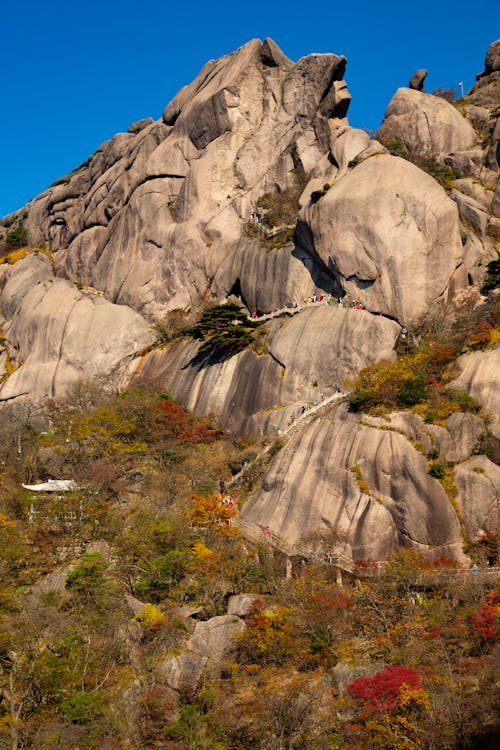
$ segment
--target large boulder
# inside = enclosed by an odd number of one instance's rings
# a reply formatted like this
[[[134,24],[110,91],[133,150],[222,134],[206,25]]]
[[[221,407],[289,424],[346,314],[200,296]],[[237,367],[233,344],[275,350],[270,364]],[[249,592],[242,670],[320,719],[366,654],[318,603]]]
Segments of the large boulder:
[[[154,339],[149,323],[128,307],[112,304],[97,294],[78,289],[71,282],[53,277],[49,259],[40,254],[33,254],[14,265],[2,294],[2,311],[5,316],[4,331],[9,344],[10,357],[18,367],[0,387],[0,401],[10,401],[23,396],[35,402],[61,394],[70,384],[82,379],[115,377],[117,385],[122,382],[134,357]]]
[[[483,533],[498,532],[499,522],[499,508],[500,468],[489,460],[486,456],[475,456],[455,467],[455,483],[458,489],[458,504],[468,540],[475,541]]]
[[[187,642],[179,655],[168,656],[160,667],[160,672],[170,688],[174,689],[185,697],[190,697],[197,692],[203,673],[213,677],[220,669],[224,658],[235,649],[239,636],[246,628],[245,623],[238,617],[231,614],[214,617],[207,621],[202,621],[197,623],[193,634]]]
[[[311,202],[301,212],[301,221],[308,227],[309,233],[301,232],[302,241],[309,239],[310,251],[317,253],[323,263],[339,281],[351,299],[360,301],[370,311],[388,315],[407,325],[413,324],[423,317],[432,303],[442,295],[462,257],[462,249],[457,208],[435,180],[406,160],[381,153],[367,159],[347,172],[316,202]]]
[[[270,540],[287,551],[315,549],[319,541],[324,545],[329,544],[347,560],[364,559],[383,560],[399,546],[410,546],[433,555],[445,554],[462,559],[462,542],[459,520],[441,484],[430,476],[427,459],[402,435],[386,426],[382,429],[368,426],[349,416],[341,405],[331,415],[320,418],[305,428],[301,434],[294,435],[277,456],[262,481],[259,489],[243,507],[240,518],[241,529],[249,536],[262,539],[262,529],[267,526],[270,531]]]
[[[410,153],[424,159],[439,161],[448,153],[470,149],[477,139],[473,128],[454,106],[440,97],[409,89],[401,88],[396,92],[387,109],[381,126],[376,137],[384,143],[397,141],[407,148]]]
[[[418,69],[412,76],[408,85],[410,89],[419,91],[423,91],[425,78],[429,72],[425,69]]]
[[[500,39],[492,43],[488,48],[485,60],[485,69],[483,73],[478,76],[479,77],[490,75],[490,74],[495,72],[500,71]]]

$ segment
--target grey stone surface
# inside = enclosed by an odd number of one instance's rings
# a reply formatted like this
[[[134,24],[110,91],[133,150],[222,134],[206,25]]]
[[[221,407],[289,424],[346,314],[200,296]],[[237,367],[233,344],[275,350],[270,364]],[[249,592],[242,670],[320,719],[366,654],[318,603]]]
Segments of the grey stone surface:
[[[500,39],[492,43],[489,47],[486,55],[485,62],[485,67],[484,74],[488,75],[494,72],[500,71]]]
[[[195,358],[199,345],[192,342],[180,342],[165,350],[153,351],[142,361],[137,363],[136,379],[154,379],[190,409],[198,413],[215,415],[232,431],[254,434],[275,433],[286,428],[291,420],[297,417],[303,404],[311,404],[334,392],[335,386],[343,386],[344,381],[376,359],[391,359],[400,328],[395,322],[360,310],[342,309],[335,305],[310,305],[288,320],[266,324],[270,330],[269,355],[258,355],[252,351],[245,351],[223,362],[200,367]]]
[[[496,188],[492,202],[491,207],[491,211],[494,217],[500,218],[500,180]]]
[[[367,558],[383,559],[399,546],[411,546],[434,555],[445,554],[461,559],[462,545],[458,519],[440,483],[429,475],[427,459],[417,451],[405,437],[395,431],[371,427],[349,417],[339,406],[331,416],[320,418],[291,439],[278,455],[263,479],[259,490],[243,506],[240,523],[246,534],[260,539],[263,526],[268,526],[275,543],[284,548],[290,545],[296,549],[312,547],[322,538],[349,559]]]
[[[425,69],[418,69],[412,76],[409,83],[409,88],[414,90],[423,91],[425,78],[429,72]]]
[[[336,181],[331,189],[316,203],[311,203],[300,212],[301,221],[309,228],[310,244],[325,265],[337,278],[351,299],[358,300],[370,311],[388,315],[405,324],[415,323],[424,316],[430,304],[442,294],[462,256],[457,208],[436,181],[412,164],[400,158],[382,154],[367,159]]]
[[[168,656],[160,667],[160,673],[170,688],[174,689],[186,697],[192,696],[196,691],[204,674],[214,675],[220,670],[223,659],[234,649],[239,635],[247,628],[239,617],[230,614],[211,618],[210,620],[197,623],[193,634],[187,642],[179,655]]]
[[[239,617],[244,617],[252,610],[254,603],[259,596],[255,594],[241,593],[243,594],[234,595],[229,598],[227,614],[231,615],[235,615]]]
[[[144,118],[137,121],[131,124],[128,128],[128,132],[134,134],[138,133],[146,127],[154,123],[153,119],[149,117],[150,118]]]
[[[446,154],[469,149],[476,143],[476,136],[471,125],[453,105],[441,98],[423,92],[400,88],[396,92],[387,109],[381,126],[376,136],[383,143],[397,141],[405,145],[409,152],[419,157],[440,161]]]
[[[264,43],[254,39],[235,52],[207,64],[194,81],[178,93],[165,110],[161,122],[132,124],[130,133],[119,134],[101,146],[84,164],[29,205],[26,227],[31,244],[43,242],[53,251],[56,273],[100,289],[110,301],[128,305],[148,318],[160,316],[170,309],[192,307],[202,300],[226,296],[237,280],[246,224],[258,198],[269,191],[297,189],[296,173],[303,168],[309,170],[327,149],[330,116],[344,116],[349,98],[342,79],[346,58],[334,54],[310,55],[293,64],[269,38]],[[268,310],[278,305],[278,290],[273,291],[265,301]],[[308,293],[310,275],[299,291]],[[252,254],[266,253],[255,247]],[[300,283],[291,281],[288,285],[294,288]]]
[[[464,195],[460,192],[456,190],[451,190],[451,196],[458,206],[460,217],[463,223],[471,227],[479,238],[484,238],[487,232],[488,220],[488,215],[483,206],[473,198]]]
[[[113,304],[96,294],[79,290],[70,282],[53,276],[48,257],[32,254],[14,265],[2,294],[2,312],[8,320],[4,327],[12,360],[21,366],[0,386],[0,401],[21,395],[35,402],[63,393],[67,386],[79,380],[102,376],[115,377],[117,383],[125,377],[132,359],[154,338],[149,324],[130,308]]]
[[[458,502],[468,541],[474,541],[484,533],[490,532],[494,533],[498,531],[500,519],[500,468],[484,456],[477,455],[455,467],[455,482],[459,491]]]
[[[482,405],[484,411],[489,413],[492,419],[491,428],[494,435],[500,439],[500,347],[491,350],[471,352],[463,355],[458,358],[456,365],[459,374],[450,384],[450,388],[466,390],[472,397]]]

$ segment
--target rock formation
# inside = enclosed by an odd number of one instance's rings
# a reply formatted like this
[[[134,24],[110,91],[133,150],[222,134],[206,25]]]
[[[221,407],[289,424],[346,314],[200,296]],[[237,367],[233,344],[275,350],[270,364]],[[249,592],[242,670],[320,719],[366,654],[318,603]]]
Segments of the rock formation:
[[[176,95],[159,120],[141,119],[100,147],[89,159],[22,209],[3,220],[3,226],[23,229],[29,246],[46,250],[1,265],[0,402],[39,401],[58,395],[79,378],[113,376],[117,385],[146,379],[155,382],[195,412],[212,415],[234,433],[264,436],[286,435],[286,445],[273,460],[259,488],[242,510],[241,529],[260,540],[263,526],[271,528],[273,543],[285,549],[315,550],[327,537],[349,564],[356,558],[382,559],[401,545],[462,559],[463,533],[470,539],[496,525],[496,468],[486,457],[474,455],[489,428],[498,438],[498,349],[463,354],[452,386],[465,389],[492,414],[490,428],[480,416],[455,413],[442,425],[429,425],[417,414],[398,412],[381,419],[352,413],[332,399],[361,369],[375,362],[392,361],[402,329],[416,329],[439,302],[474,305],[489,261],[496,258],[500,228],[498,87],[500,72],[497,41],[488,50],[484,72],[459,106],[422,91],[425,70],[394,94],[375,140],[349,125],[346,118],[350,97],[343,79],[346,61],[342,55],[312,54],[293,64],[271,40],[251,40],[234,53],[207,63],[195,80]],[[157,349],[152,325],[176,309],[194,320],[207,304],[235,300],[261,324],[252,347],[231,356],[199,358],[199,342],[185,336]],[[438,479],[429,474],[429,454],[436,451],[454,473],[457,494],[451,499]],[[187,673],[200,675],[207,655],[194,647],[181,657],[189,662]],[[173,662],[167,667],[169,685],[183,685],[184,666]],[[303,411],[316,404],[318,411],[301,421]],[[482,490],[474,497],[475,478]]]
[[[441,98],[423,92],[400,88],[395,94],[388,107],[382,124],[376,137],[384,142],[396,141],[403,144],[410,152],[425,158],[442,161],[446,155],[459,151],[464,151],[473,147],[477,138],[471,125],[453,105]]]
[[[412,76],[408,85],[410,89],[421,91],[423,91],[424,83],[426,77],[428,72],[426,69],[418,69]]]

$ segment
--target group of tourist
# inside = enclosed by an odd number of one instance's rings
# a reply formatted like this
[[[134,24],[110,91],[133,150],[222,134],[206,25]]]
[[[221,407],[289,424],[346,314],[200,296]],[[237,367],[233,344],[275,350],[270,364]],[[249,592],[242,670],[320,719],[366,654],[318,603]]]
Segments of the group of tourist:
[[[318,295],[315,293],[301,300],[300,305],[302,307],[308,304],[313,304],[318,302],[322,303],[324,302],[329,305],[337,303],[340,308],[348,308],[361,310],[365,309],[364,305],[355,300],[350,300],[346,295],[342,298],[334,298],[330,295],[322,294]],[[296,299],[287,301],[283,309],[297,309],[299,305]],[[255,310],[251,314],[251,319],[256,319],[259,317],[263,317],[269,313],[259,316]],[[280,312],[279,307],[272,310],[271,314],[276,314]]]

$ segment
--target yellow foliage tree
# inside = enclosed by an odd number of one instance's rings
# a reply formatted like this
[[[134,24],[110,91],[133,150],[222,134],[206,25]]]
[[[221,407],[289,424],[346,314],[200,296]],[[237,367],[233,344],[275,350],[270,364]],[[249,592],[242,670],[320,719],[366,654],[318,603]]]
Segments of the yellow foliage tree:
[[[222,536],[236,536],[237,531],[234,525],[231,525],[231,521],[237,516],[237,510],[233,507],[229,507],[224,501],[222,496],[218,493],[210,495],[206,497],[192,493],[191,497],[192,501],[191,507],[186,510],[185,514],[187,522],[193,527],[203,528]]]

